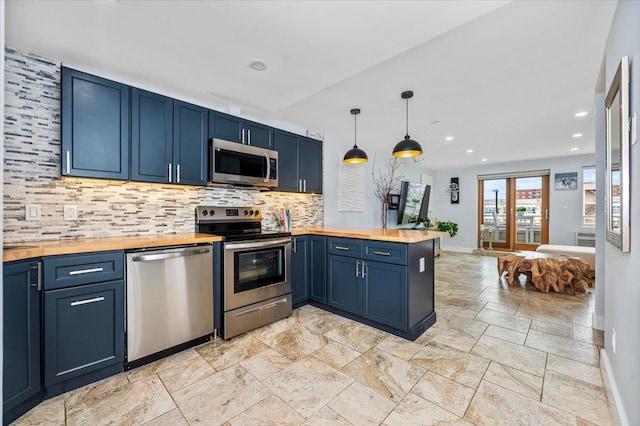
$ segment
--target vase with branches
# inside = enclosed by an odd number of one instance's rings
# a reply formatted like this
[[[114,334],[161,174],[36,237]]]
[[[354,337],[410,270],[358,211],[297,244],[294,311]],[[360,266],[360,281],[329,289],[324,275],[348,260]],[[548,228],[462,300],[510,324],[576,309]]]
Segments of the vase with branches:
[[[396,156],[390,159],[385,168],[381,168],[376,171],[375,164],[375,156],[374,156],[372,172],[372,178],[374,186],[374,194],[382,203],[382,224],[383,230],[387,228],[388,203],[389,197],[393,190],[397,188],[404,176],[398,169],[405,163],[400,162]]]

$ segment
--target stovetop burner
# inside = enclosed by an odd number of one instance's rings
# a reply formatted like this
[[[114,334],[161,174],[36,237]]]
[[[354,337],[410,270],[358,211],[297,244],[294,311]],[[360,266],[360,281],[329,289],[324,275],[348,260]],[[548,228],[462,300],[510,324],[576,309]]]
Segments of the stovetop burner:
[[[196,227],[198,232],[223,236],[225,241],[255,240],[290,236],[291,232],[269,231],[263,231],[261,227],[262,213],[260,207],[234,207],[198,206],[196,209]]]

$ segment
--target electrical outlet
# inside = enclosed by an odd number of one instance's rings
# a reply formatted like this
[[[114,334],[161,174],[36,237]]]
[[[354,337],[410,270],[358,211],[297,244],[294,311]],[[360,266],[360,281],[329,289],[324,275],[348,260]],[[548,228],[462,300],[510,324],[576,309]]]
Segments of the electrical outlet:
[[[37,221],[41,220],[41,205],[39,204],[26,204],[25,207],[25,220],[30,221]]]
[[[65,205],[64,208],[63,212],[63,216],[65,221],[74,221],[78,219],[77,205]]]
[[[616,352],[616,332],[614,328],[612,328],[612,334],[611,339],[612,351],[614,355]]]

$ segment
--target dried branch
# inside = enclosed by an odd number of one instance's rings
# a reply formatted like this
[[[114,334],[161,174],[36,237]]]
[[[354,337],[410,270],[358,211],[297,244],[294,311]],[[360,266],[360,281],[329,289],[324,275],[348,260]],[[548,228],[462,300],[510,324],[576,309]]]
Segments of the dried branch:
[[[375,189],[374,192],[375,196],[383,203],[387,201],[389,195],[394,189],[398,187],[401,181],[404,177],[403,173],[398,173],[400,167],[405,163],[399,162],[397,157],[391,158],[386,166],[386,170],[381,168],[377,170],[377,176],[376,174],[375,161],[376,157],[374,156],[372,171],[372,178]]]

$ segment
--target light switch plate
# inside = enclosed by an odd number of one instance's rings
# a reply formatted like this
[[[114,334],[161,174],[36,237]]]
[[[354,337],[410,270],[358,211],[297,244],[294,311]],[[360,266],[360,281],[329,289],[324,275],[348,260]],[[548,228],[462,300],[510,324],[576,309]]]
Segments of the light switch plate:
[[[37,221],[41,220],[41,205],[39,204],[26,204],[25,207],[25,220],[28,221]]]
[[[420,273],[424,272],[425,270],[425,259],[426,258],[422,257],[419,259],[420,265]]]

